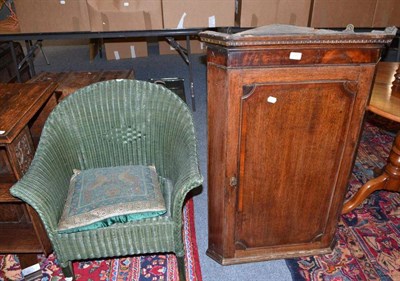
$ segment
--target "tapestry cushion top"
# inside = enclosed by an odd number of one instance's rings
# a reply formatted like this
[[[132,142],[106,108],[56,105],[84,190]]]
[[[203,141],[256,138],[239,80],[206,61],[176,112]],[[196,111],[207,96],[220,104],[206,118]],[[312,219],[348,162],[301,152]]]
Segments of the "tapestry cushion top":
[[[93,229],[109,226],[115,223],[122,223],[161,215],[165,213],[166,209],[155,167],[149,166],[136,165],[134,166],[124,166],[100,168],[89,169],[80,171],[74,169],[74,175],[71,177],[69,191],[62,215],[58,225],[58,233],[68,233]]]

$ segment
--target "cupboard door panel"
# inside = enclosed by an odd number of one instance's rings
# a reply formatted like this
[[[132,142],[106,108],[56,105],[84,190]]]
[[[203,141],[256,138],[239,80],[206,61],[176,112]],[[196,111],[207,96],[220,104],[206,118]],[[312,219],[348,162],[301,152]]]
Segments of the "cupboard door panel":
[[[245,249],[314,242],[320,240],[324,234],[331,202],[340,168],[343,153],[357,91],[357,81],[314,81],[299,83],[272,83],[243,86],[243,96],[241,102],[241,123],[239,135],[239,171],[236,240],[236,249]]]

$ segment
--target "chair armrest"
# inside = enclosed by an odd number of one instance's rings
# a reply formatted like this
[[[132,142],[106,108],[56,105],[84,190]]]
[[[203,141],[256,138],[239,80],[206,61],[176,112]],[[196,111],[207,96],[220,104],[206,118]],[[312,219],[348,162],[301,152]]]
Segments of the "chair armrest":
[[[199,186],[203,183],[203,178],[200,172],[199,168],[197,146],[197,141],[192,120],[185,120],[186,124],[182,124],[181,129],[174,128],[174,134],[170,134],[169,139],[165,142],[164,147],[161,151],[163,151],[163,163],[166,177],[172,181],[174,187],[173,188],[171,202],[171,214],[174,220],[181,221],[182,209],[187,194],[193,189]]]
[[[11,194],[32,206],[37,212],[41,218],[46,229],[49,234],[56,231],[59,218],[60,218],[68,192],[70,178],[73,173],[74,161],[73,152],[60,141],[53,141],[58,139],[51,129],[49,130],[43,132],[39,145],[32,162],[27,172],[10,190]],[[47,140],[52,139],[52,141]]]
[[[68,190],[68,180],[63,180],[60,178],[50,177],[38,169],[32,168],[25,174],[23,178],[14,185],[10,190],[12,195],[19,198],[23,201],[32,206],[37,212],[41,218],[48,232],[50,233],[55,231],[57,227],[58,221],[63,209],[63,204],[65,201],[65,193],[61,192],[57,192],[57,190],[64,189]]]

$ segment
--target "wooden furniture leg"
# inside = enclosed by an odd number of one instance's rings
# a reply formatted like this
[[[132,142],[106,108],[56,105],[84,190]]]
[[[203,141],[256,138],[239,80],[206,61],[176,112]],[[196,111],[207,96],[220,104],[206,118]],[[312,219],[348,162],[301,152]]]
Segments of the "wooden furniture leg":
[[[394,81],[392,83],[392,95],[400,97],[400,65],[396,72],[394,77],[395,77]]]
[[[386,166],[382,175],[376,178],[369,181],[361,187],[359,191],[355,194],[353,198],[346,202],[342,210],[342,214],[348,213],[354,209],[358,206],[373,192],[377,190],[400,191],[400,130],[396,137],[389,155],[388,163]]]

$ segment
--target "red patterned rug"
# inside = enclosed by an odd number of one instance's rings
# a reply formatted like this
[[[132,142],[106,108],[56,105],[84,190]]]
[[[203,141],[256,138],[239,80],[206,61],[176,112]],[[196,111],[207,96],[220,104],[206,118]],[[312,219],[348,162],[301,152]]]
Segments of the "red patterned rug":
[[[400,194],[395,192],[377,191],[368,197],[363,204],[351,212],[342,216],[336,233],[337,243],[332,253],[327,255],[313,256],[286,260],[287,265],[291,272],[294,280],[322,280],[326,281],[353,280],[400,280]],[[347,198],[353,195],[365,182],[374,177],[372,170],[376,167],[382,168],[385,164],[395,136],[395,132],[400,129],[398,125],[391,123],[389,127],[380,118],[370,115],[365,125],[357,155],[356,161],[349,184]]]
[[[164,255],[152,255],[128,257],[113,259],[78,262],[73,263],[76,280],[80,280],[129,281],[175,281],[179,280],[176,257],[172,254]],[[185,255],[186,275],[188,280],[193,281],[200,281],[202,280],[195,234],[194,215],[194,205],[191,198],[186,204],[184,210],[184,227],[185,247],[186,257]],[[13,255],[0,255],[0,281],[11,280],[23,280],[20,267],[17,256]],[[39,256],[43,277],[39,280],[52,281],[66,280],[65,279],[57,262],[55,255],[51,254],[47,259]]]

